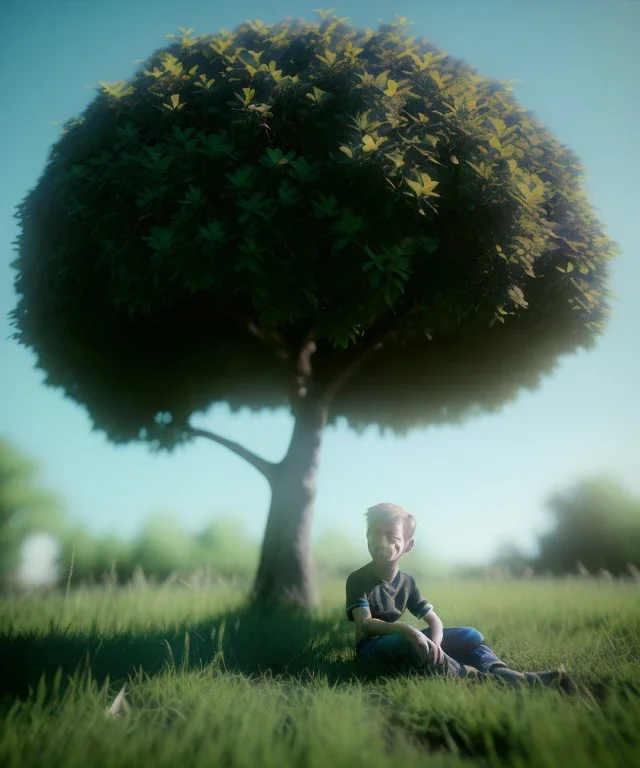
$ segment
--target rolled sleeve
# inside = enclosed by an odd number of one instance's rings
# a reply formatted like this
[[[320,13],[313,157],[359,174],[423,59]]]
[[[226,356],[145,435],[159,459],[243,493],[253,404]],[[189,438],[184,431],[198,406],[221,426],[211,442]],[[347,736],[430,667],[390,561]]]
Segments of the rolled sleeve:
[[[433,605],[422,595],[415,582],[413,579],[412,583],[412,587],[407,604],[407,609],[418,619],[422,619],[433,609]]]
[[[346,585],[346,611],[348,620],[353,622],[354,620],[352,612],[355,608],[362,607],[368,607],[369,603],[366,594],[363,589],[359,586],[355,580],[348,578]]]

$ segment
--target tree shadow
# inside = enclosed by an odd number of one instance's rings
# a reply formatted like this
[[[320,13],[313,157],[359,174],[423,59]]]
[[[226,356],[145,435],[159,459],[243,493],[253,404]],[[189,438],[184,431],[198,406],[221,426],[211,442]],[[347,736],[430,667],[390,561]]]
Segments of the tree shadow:
[[[371,681],[379,675],[379,670],[362,666],[352,657],[353,630],[339,613],[321,616],[285,607],[268,610],[251,607],[242,607],[213,615],[209,619],[197,622],[186,622],[178,627],[106,633],[97,629],[79,631],[55,629],[46,634],[41,632],[19,633],[0,633],[0,697],[24,697],[37,688],[42,676],[49,685],[57,673],[62,675],[59,689],[64,689],[70,677],[79,672],[87,674],[100,686],[109,678],[110,684],[117,684],[141,672],[148,676],[155,676],[170,668],[187,671],[212,667],[252,677],[269,673],[270,677],[299,678],[325,677],[332,684],[352,680]]]
[[[332,685],[357,681],[370,687],[386,678],[402,675],[369,663],[363,665],[353,657],[353,627],[347,623],[341,611],[321,615],[284,607],[262,609],[245,605],[197,622],[189,621],[176,627],[104,632],[97,628],[78,631],[55,628],[45,635],[41,630],[27,633],[0,632],[0,706],[5,710],[15,697],[26,698],[45,679],[46,689],[40,694],[45,701],[62,695],[74,677],[88,677],[101,687],[107,680],[114,687],[140,674],[153,678],[171,668],[178,671],[219,670],[256,679],[296,679],[301,683],[314,679],[325,679]],[[580,687],[601,705],[614,692],[623,692],[634,697],[640,695],[640,687],[633,683],[601,679]]]

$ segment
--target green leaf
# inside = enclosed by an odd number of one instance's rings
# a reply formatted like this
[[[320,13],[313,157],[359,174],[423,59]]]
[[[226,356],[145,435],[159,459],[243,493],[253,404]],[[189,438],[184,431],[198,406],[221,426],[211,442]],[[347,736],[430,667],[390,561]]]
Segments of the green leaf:
[[[175,247],[174,239],[175,235],[172,229],[165,227],[151,227],[151,236],[143,236],[141,239],[149,244],[152,249],[161,253],[165,253]]]
[[[360,217],[355,215],[350,209],[346,208],[342,213],[340,217],[333,226],[333,229],[345,235],[352,236],[362,229],[364,225],[363,219]]]
[[[290,207],[294,205],[300,198],[299,193],[286,182],[279,187],[278,194],[280,200],[285,206]]]
[[[422,248],[429,254],[433,253],[438,250],[440,243],[440,239],[436,238],[422,237],[420,241]]]
[[[251,186],[252,176],[254,172],[254,168],[249,165],[239,167],[234,173],[229,173],[225,174],[225,179],[226,177],[237,190],[246,190]]]
[[[332,195],[325,195],[320,193],[316,199],[317,200],[312,200],[312,205],[316,211],[317,215],[321,218],[331,217],[336,214],[336,207],[338,202],[336,197]]]
[[[260,158],[259,162],[263,165],[272,168],[280,167],[288,164],[295,156],[295,150],[291,150],[285,156],[280,148],[273,149],[269,148],[266,148],[266,153],[269,158]]]
[[[338,253],[346,247],[350,243],[349,239],[343,238],[334,243],[331,250],[332,254]]]
[[[214,243],[222,243],[227,239],[225,231],[221,224],[218,220],[212,220],[206,227],[198,226],[202,237],[207,240]]]
[[[198,206],[203,203],[203,196],[202,191],[199,187],[195,187],[191,184],[187,193],[184,200],[178,200],[178,202],[189,205]]]

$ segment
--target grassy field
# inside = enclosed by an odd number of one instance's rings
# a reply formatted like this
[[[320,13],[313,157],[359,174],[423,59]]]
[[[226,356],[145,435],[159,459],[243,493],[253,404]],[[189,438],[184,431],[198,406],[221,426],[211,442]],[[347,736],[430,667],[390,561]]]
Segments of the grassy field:
[[[487,766],[530,768],[599,766],[627,768],[640,764],[640,584],[576,580],[485,583],[435,583],[425,590],[447,626],[476,625],[503,659],[518,669],[541,669],[563,663],[582,687],[574,698],[552,690],[512,690],[493,683],[407,677],[374,677],[352,659],[352,627],[343,615],[343,583],[323,584],[321,609],[313,619],[249,614],[242,608],[243,585],[224,582],[198,587],[158,586],[82,589],[73,592],[0,600],[0,764],[6,768],[113,766],[235,766],[268,767]],[[104,712],[126,680],[129,712],[109,718]]]

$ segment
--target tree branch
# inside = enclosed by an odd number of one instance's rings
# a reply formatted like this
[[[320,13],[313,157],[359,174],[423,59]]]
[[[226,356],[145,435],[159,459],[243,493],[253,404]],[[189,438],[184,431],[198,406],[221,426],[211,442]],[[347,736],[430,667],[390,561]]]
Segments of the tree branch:
[[[390,332],[383,337],[370,345],[350,364],[337,375],[329,384],[322,394],[321,399],[324,405],[328,406],[333,398],[365,363],[378,351],[384,346],[386,339]]]
[[[329,384],[323,393],[321,398],[324,405],[328,406],[333,398],[345,385],[368,361],[373,356],[392,338],[398,334],[401,329],[401,324],[417,312],[418,306],[414,306],[401,316],[391,328],[381,334],[378,338],[365,348],[363,352],[334,378]]]
[[[315,340],[315,331],[311,330],[308,334],[297,356],[296,363],[296,375],[292,383],[291,398],[292,404],[296,403],[300,398],[304,398],[307,394],[312,373],[311,357],[315,352],[317,348]]]
[[[295,353],[293,349],[280,334],[274,331],[266,331],[260,328],[256,322],[249,317],[236,312],[217,310],[209,310],[215,313],[238,321],[254,336],[273,349],[278,358],[285,360],[289,360],[295,358]]]
[[[194,437],[204,437],[226,447],[231,451],[245,460],[262,474],[269,481],[271,481],[273,472],[276,465],[262,458],[235,442],[203,429],[193,427],[189,426],[186,431],[190,435]]]

